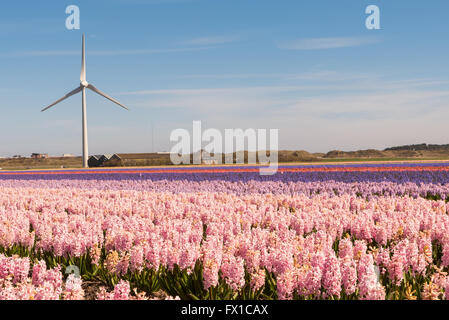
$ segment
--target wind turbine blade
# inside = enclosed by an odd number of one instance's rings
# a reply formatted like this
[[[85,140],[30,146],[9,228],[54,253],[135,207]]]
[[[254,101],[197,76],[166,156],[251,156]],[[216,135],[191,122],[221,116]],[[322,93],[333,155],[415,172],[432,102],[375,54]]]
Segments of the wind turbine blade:
[[[82,91],[82,87],[81,86],[79,87],[65,95],[65,96],[55,102],[42,110],[41,111],[41,112],[45,111],[50,108],[62,101],[79,92]]]
[[[86,80],[86,67],[85,50],[85,36],[83,33],[82,44],[82,62],[81,71],[80,80],[81,82]]]
[[[88,88],[98,94],[115,103],[121,107],[127,110],[129,110],[128,108],[113,98],[102,92],[94,86],[91,84],[89,84],[87,88]]]

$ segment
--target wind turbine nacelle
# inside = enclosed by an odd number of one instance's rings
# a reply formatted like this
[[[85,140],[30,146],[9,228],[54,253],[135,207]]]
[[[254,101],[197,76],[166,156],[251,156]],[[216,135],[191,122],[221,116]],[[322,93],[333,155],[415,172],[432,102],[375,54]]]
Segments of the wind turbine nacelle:
[[[87,81],[83,80],[84,81],[80,81],[82,82],[80,83],[82,87],[88,87],[89,83]]]

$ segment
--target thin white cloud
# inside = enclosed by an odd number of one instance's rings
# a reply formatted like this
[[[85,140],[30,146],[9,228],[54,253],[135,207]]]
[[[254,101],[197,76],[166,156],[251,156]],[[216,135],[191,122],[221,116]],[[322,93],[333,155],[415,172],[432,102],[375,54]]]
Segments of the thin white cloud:
[[[332,81],[353,80],[365,78],[371,78],[376,77],[372,74],[354,73],[344,73],[333,71],[315,71],[317,72],[295,73],[255,73],[233,74],[193,74],[176,76],[172,76],[172,78],[185,79],[254,79],[272,79],[295,80],[305,80],[328,81]]]
[[[205,90],[191,91],[166,91],[167,96],[153,98],[136,103],[141,107],[150,106],[169,108],[180,108],[194,110],[208,109],[214,112],[228,112],[232,110],[257,110],[261,108],[271,109],[272,112],[290,117],[294,114],[310,115],[319,118],[329,115],[335,118],[358,114],[363,115],[369,114],[378,117],[386,115],[404,117],[416,113],[426,113],[446,106],[446,102],[449,97],[449,91],[425,90],[416,89],[406,90],[396,90],[392,92],[364,93],[359,92],[339,94],[335,93],[326,95],[302,97],[298,95],[286,98],[280,92],[268,91],[229,91]]]
[[[281,74],[283,73],[275,74],[262,74],[258,73],[250,74],[252,73],[248,73],[246,74],[191,74],[175,76],[170,76],[171,78],[184,79],[239,79],[262,78],[284,78],[290,76],[295,76],[292,74]]]
[[[0,53],[0,57],[32,57],[51,56],[67,56],[80,55],[80,50],[76,51],[64,50],[46,50],[44,51],[24,51],[16,52],[4,53]]]
[[[199,1],[197,0],[115,0],[113,1],[120,4],[133,5],[156,5],[175,4],[180,4],[194,2]]]
[[[393,92],[363,93],[348,94],[342,95],[331,95],[315,97],[300,98],[293,104],[282,110],[279,110],[279,114],[286,116],[300,113],[306,115],[318,118],[331,119],[365,119],[369,120],[382,119],[404,119],[412,117],[421,116],[446,107],[446,102],[449,97],[449,91],[430,90],[412,89],[408,90],[400,89]]]
[[[283,49],[296,50],[311,50],[330,49],[339,48],[354,47],[371,44],[379,43],[382,39],[375,37],[336,37],[334,38],[312,38],[295,40],[279,44],[279,48]]]
[[[241,39],[240,36],[210,36],[206,37],[200,37],[184,41],[182,43],[186,45],[213,45],[230,43],[238,41]]]
[[[294,75],[291,75],[286,78],[289,80],[299,80],[316,81],[320,81],[333,82],[357,80],[366,79],[377,79],[379,76],[375,74],[361,73],[340,72],[334,71],[317,71],[315,72],[310,72],[302,73]]]
[[[192,52],[206,50],[214,48],[215,47],[191,47],[187,48],[180,48],[158,49],[141,49],[119,50],[112,50],[90,51],[87,54],[90,56],[106,56],[129,55],[147,55],[152,54],[171,53]],[[79,50],[48,50],[44,51],[26,51],[6,53],[0,53],[0,57],[34,57],[69,56],[79,56],[82,52]]]
[[[37,18],[30,18],[28,19],[21,19],[7,20],[3,19],[0,22],[0,36],[14,36],[18,33],[26,33],[27,35],[47,33],[54,33],[56,28],[55,27],[56,24],[59,24],[60,20],[59,19]]]
[[[358,91],[371,92],[375,92],[379,91],[388,92],[418,88],[430,88],[448,83],[448,81],[440,80],[420,79],[401,81],[402,80],[389,81],[385,81],[376,77],[369,78],[367,74],[366,81],[353,81],[351,80],[362,79],[363,75],[355,75],[345,74],[334,78],[334,83],[326,81],[319,82],[312,84],[295,85],[263,86],[232,87],[200,88],[188,88],[158,89],[120,92],[119,95],[142,96],[148,95],[183,96],[212,95],[227,94],[268,94],[295,93],[303,95],[319,92],[327,92],[338,91],[343,94],[349,92],[353,93]],[[353,82],[348,85],[349,80]]]
[[[223,94],[234,94],[252,92],[259,92],[264,93],[271,92],[294,91],[298,90],[298,87],[292,86],[262,86],[258,87],[240,87],[218,88],[204,88],[182,89],[167,89],[145,90],[125,92],[119,94],[126,95],[172,95],[183,96],[190,95]]]
[[[197,47],[181,48],[159,49],[143,49],[125,50],[97,51],[93,51],[88,54],[92,55],[100,56],[123,55],[142,55],[151,54],[168,53],[189,52],[207,50],[215,47],[209,46],[207,47]]]

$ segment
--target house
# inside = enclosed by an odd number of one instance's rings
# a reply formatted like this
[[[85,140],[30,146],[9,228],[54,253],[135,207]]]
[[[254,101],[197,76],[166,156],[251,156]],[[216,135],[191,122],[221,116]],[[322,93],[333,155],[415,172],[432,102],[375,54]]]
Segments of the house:
[[[109,160],[121,160],[121,158],[116,154],[106,154],[102,155],[94,155],[88,158],[88,166],[91,167],[98,167],[103,166],[104,163]]]
[[[31,156],[31,158],[36,159],[43,159],[48,158],[48,154],[34,153]]]
[[[100,159],[100,160],[102,164],[107,161],[110,160],[121,160],[121,158],[116,154],[104,154]]]
[[[92,155],[94,156],[90,156],[88,160],[88,166],[91,167],[99,167],[101,163],[100,164],[100,160],[102,156],[103,155]]]
[[[72,154],[71,154],[63,154],[62,157],[67,158],[72,158],[76,156]]]

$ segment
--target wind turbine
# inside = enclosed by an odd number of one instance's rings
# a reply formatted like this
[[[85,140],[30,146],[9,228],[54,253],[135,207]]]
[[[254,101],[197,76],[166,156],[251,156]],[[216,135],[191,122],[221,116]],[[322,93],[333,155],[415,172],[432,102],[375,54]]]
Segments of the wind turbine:
[[[82,44],[82,62],[80,80],[80,86],[67,94],[63,97],[47,107],[40,111],[43,112],[59,103],[73,95],[82,92],[82,134],[83,156],[83,167],[88,169],[88,144],[87,125],[86,102],[86,88],[91,90],[96,93],[113,102],[123,108],[129,111],[129,109],[119,102],[113,98],[104,93],[91,84],[86,81],[86,70],[85,47],[85,36],[83,33]]]

